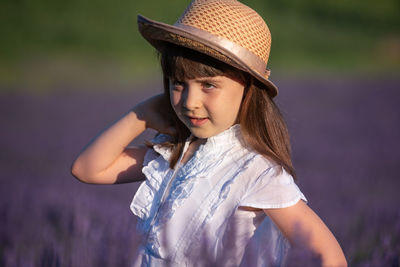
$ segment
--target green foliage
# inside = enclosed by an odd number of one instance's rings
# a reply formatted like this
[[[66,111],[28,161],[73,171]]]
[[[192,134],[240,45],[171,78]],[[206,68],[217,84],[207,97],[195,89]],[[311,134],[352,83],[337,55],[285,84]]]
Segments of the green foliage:
[[[34,1],[22,0],[2,0],[0,4],[0,28],[1,32],[0,47],[0,80],[10,74],[12,66],[19,67],[27,62],[38,61],[64,57],[78,61],[98,60],[122,66],[130,76],[135,72],[144,73],[153,71],[157,65],[152,47],[143,40],[137,30],[136,19],[137,14],[142,14],[148,17],[172,24],[188,4],[189,0],[150,1],[106,0],[76,0],[62,1],[38,0]],[[266,19],[271,31],[273,40],[269,65],[273,68],[299,70],[314,68],[375,70],[376,69],[398,69],[400,60],[400,2],[396,0],[383,0],[378,3],[371,0],[331,0],[327,1],[311,0],[296,1],[292,0],[242,0],[257,11]]]

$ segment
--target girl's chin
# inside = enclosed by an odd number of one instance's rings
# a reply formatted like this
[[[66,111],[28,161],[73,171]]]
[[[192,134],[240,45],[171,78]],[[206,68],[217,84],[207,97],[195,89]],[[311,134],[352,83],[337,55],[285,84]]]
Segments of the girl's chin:
[[[229,129],[232,125],[228,127],[217,127],[208,121],[207,123],[203,125],[198,127],[194,126],[190,122],[186,122],[185,124],[187,128],[188,128],[192,135],[200,139],[209,138],[217,135]]]
[[[219,131],[216,129],[209,129],[193,127],[188,127],[192,135],[200,139],[203,139],[212,137],[217,135],[224,131],[225,130],[221,130]]]
[[[215,135],[213,132],[206,129],[202,129],[195,127],[189,127],[189,129],[192,135],[200,139],[203,139],[211,137]]]

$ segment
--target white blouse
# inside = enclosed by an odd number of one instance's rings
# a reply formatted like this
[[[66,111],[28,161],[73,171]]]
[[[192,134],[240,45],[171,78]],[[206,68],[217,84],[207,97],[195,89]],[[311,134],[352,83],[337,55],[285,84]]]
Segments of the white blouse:
[[[147,179],[141,185],[136,193],[130,206],[133,213],[139,217],[138,229],[144,240],[140,249],[134,266],[162,266],[168,264],[175,266],[204,266],[213,263],[219,266],[278,266],[283,264],[289,244],[277,228],[263,211],[249,211],[239,207],[251,207],[260,209],[283,208],[296,204],[300,199],[307,200],[294,182],[292,177],[280,166],[275,164],[256,152],[244,146],[239,125],[234,125],[229,129],[215,136],[208,138],[207,142],[199,147],[193,156],[184,165],[179,162],[174,169],[169,168],[169,159],[172,153],[169,149],[156,145],[146,153],[143,171]],[[164,142],[170,137],[166,135],[159,135],[153,141],[157,144]],[[184,154],[189,144],[189,140],[185,143]]]

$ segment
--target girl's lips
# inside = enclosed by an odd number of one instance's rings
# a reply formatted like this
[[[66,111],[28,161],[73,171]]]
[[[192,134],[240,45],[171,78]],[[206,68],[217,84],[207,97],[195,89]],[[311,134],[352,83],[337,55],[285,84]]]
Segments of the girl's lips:
[[[200,126],[204,124],[208,121],[208,118],[199,118],[189,117],[190,120],[193,126]]]

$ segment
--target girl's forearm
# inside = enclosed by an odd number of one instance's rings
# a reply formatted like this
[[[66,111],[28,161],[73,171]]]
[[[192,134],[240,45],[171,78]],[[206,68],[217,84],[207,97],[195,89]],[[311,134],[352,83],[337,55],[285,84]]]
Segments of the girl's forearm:
[[[93,183],[97,183],[95,177],[108,168],[121,156],[128,145],[133,140],[146,129],[146,123],[144,119],[140,119],[138,114],[141,114],[140,107],[136,106],[116,122],[93,139],[83,150],[73,163],[71,173],[80,180],[86,182]],[[132,159],[131,165],[135,163],[135,159]]]
[[[321,256],[322,266],[332,266],[343,267],[347,266],[346,259],[340,246],[333,234],[315,212],[306,204],[301,200],[296,204],[287,208],[271,209],[264,210],[265,212],[272,220],[276,224],[280,230],[292,244],[294,246],[310,249]]]

